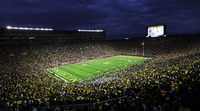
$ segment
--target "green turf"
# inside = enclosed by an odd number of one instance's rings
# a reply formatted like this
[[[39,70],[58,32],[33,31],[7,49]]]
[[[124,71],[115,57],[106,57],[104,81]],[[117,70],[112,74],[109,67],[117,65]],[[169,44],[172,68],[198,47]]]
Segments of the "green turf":
[[[143,57],[129,56],[118,55],[120,56],[115,56],[99,59],[82,62],[74,64],[69,64],[52,68],[49,68],[48,71],[52,74],[68,82],[74,82],[86,80],[93,78],[93,77],[101,75],[114,70],[121,69],[128,67],[137,63],[139,63],[145,60],[147,58]]]

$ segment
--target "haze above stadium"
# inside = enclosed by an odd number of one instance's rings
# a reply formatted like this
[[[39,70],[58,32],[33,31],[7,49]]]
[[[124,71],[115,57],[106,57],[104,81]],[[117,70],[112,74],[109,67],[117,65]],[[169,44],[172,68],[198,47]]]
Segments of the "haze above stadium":
[[[136,0],[85,0],[87,1],[79,0],[58,0],[60,1],[52,0],[45,1],[37,0],[0,0],[0,27],[4,27],[8,25],[14,26],[31,27],[45,27],[63,30],[84,29],[102,29],[106,30],[107,37],[112,38],[124,37],[133,36],[131,37],[140,36],[146,37],[146,26],[152,25],[163,24],[167,25],[167,34],[172,34],[199,33],[200,25],[200,16],[199,12],[200,8],[200,0]]]

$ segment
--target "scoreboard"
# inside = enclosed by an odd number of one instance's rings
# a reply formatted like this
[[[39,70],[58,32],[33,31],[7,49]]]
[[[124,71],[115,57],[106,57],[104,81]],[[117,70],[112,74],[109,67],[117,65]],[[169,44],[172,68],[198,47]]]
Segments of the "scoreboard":
[[[163,25],[159,25],[155,26],[149,26],[147,29],[147,37],[156,37],[165,36],[165,26]]]

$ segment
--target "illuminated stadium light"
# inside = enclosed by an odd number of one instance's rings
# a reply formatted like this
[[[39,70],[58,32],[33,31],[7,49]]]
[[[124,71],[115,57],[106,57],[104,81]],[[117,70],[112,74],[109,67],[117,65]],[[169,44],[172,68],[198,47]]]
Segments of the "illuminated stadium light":
[[[41,30],[39,28],[35,28],[35,30]]]
[[[19,30],[25,30],[25,28],[20,27]]]
[[[103,32],[105,30],[84,30],[80,29],[77,31],[82,32]]]
[[[41,28],[42,31],[46,31],[45,28]]]
[[[129,38],[124,38],[125,40],[129,40]]]
[[[21,29],[23,30],[29,30],[29,28],[25,28],[27,27],[23,28]]]
[[[54,29],[48,28],[32,28],[22,27],[18,27],[6,26],[6,29],[10,30],[14,29],[15,30],[30,30],[43,31],[52,31]]]
[[[35,39],[35,37],[27,37],[30,39]]]
[[[8,29],[12,29],[12,27],[10,26],[5,27]]]

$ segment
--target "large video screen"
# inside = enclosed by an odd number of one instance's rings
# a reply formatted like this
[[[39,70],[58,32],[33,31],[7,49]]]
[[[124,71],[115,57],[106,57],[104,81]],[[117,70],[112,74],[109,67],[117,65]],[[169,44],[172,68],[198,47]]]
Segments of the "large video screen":
[[[165,30],[164,32],[165,29],[164,25],[159,25],[157,26],[149,26],[148,29],[147,33],[147,37],[157,37],[164,36],[165,32],[164,34]]]

